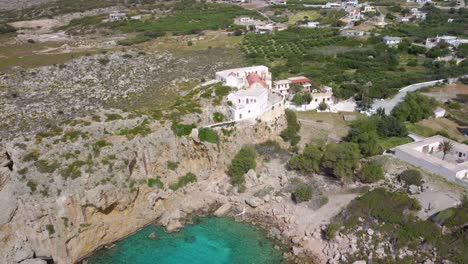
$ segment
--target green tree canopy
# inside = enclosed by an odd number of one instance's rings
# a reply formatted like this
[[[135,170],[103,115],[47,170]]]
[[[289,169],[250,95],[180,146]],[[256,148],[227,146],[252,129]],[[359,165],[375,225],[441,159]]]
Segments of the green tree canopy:
[[[356,168],[358,167],[361,156],[360,152],[359,147],[356,143],[346,142],[338,143],[328,144],[323,155],[321,165],[324,170],[330,173],[342,181],[346,181],[350,180],[353,175]]]

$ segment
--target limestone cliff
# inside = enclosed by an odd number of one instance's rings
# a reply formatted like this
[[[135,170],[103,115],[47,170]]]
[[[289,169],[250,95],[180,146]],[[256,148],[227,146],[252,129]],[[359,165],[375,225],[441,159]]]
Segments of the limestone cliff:
[[[224,134],[218,129],[221,141],[219,145],[203,142],[196,137],[177,137],[170,129],[170,124],[152,120],[147,126],[152,132],[144,136],[136,134],[130,136],[120,132],[123,128],[134,129],[143,125],[145,117],[132,118],[126,115],[124,120],[105,122],[95,122],[85,118],[64,126],[63,130],[31,139],[19,138],[8,143],[4,148],[9,153],[13,162],[12,170],[0,168],[1,196],[0,213],[0,263],[16,263],[36,257],[52,258],[57,263],[74,263],[97,248],[128,235],[151,222],[158,222],[171,231],[181,226],[179,220],[194,212],[208,208],[210,204],[226,202],[223,194],[237,192],[229,183],[225,170],[231,159],[243,144],[255,144],[275,137],[284,127],[283,116],[275,115],[263,120],[252,120],[227,129],[231,132]],[[193,172],[198,177],[198,182],[173,192],[167,187],[188,172]],[[166,187],[148,187],[146,180],[158,176]],[[179,165],[169,168],[168,162]]]

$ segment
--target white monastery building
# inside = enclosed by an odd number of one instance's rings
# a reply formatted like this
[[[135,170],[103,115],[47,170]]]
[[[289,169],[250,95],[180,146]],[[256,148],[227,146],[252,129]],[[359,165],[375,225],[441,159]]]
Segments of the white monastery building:
[[[270,89],[272,81],[271,80],[271,74],[266,66],[261,65],[259,66],[254,66],[242,68],[232,69],[216,72],[216,80],[222,82],[227,86],[233,87],[238,89],[245,88],[250,88],[247,77],[254,73],[259,76],[262,81],[266,83],[266,89]]]
[[[276,104],[281,103],[282,99],[280,96],[271,93],[272,82],[271,79],[271,74],[266,66],[261,65],[257,66],[225,70],[216,73],[216,79],[228,86],[238,89],[238,90],[228,95],[228,100],[230,103],[230,107],[229,111],[232,120],[237,121],[257,117],[268,111]]]

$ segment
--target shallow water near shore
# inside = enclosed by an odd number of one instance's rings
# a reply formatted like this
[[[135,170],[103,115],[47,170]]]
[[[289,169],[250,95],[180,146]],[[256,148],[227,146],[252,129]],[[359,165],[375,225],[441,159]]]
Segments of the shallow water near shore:
[[[118,242],[110,249],[100,249],[83,261],[83,263],[94,264],[126,264],[130,263],[139,264],[202,264],[215,263],[244,264],[253,263],[257,264],[266,263],[270,264],[281,263],[281,252],[275,249],[273,241],[268,237],[264,231],[256,229],[252,225],[242,222],[236,222],[230,218],[204,217],[195,219],[194,223],[186,226],[178,232],[166,233],[161,226],[150,225],[140,230],[134,234]],[[151,239],[150,234],[154,234],[156,238]]]

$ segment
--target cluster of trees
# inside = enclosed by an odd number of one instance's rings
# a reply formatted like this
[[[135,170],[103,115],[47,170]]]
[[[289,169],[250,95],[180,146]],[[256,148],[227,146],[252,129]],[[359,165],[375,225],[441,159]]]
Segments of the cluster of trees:
[[[292,157],[288,163],[289,168],[298,170],[304,172],[318,172],[322,170],[332,175],[343,182],[350,180],[353,176],[355,170],[359,167],[359,163],[361,156],[358,145],[354,143],[346,142],[341,143],[328,144],[323,150],[313,145],[307,145],[302,153]]]
[[[352,122],[350,131],[348,135],[347,140],[358,144],[361,154],[365,156],[371,156],[380,154],[383,150],[379,144],[379,138],[400,137],[405,137],[408,133],[406,127],[402,121],[392,116],[388,116],[384,114],[383,109],[379,109],[378,114],[368,118],[361,118]]]
[[[310,93],[296,93],[293,98],[293,101],[295,105],[303,105],[311,103],[312,97]]]
[[[395,106],[391,113],[391,115],[401,121],[408,121],[414,123],[427,118],[434,114],[433,112],[437,105],[437,104],[434,98],[430,98],[416,92],[406,94],[404,101]]]

